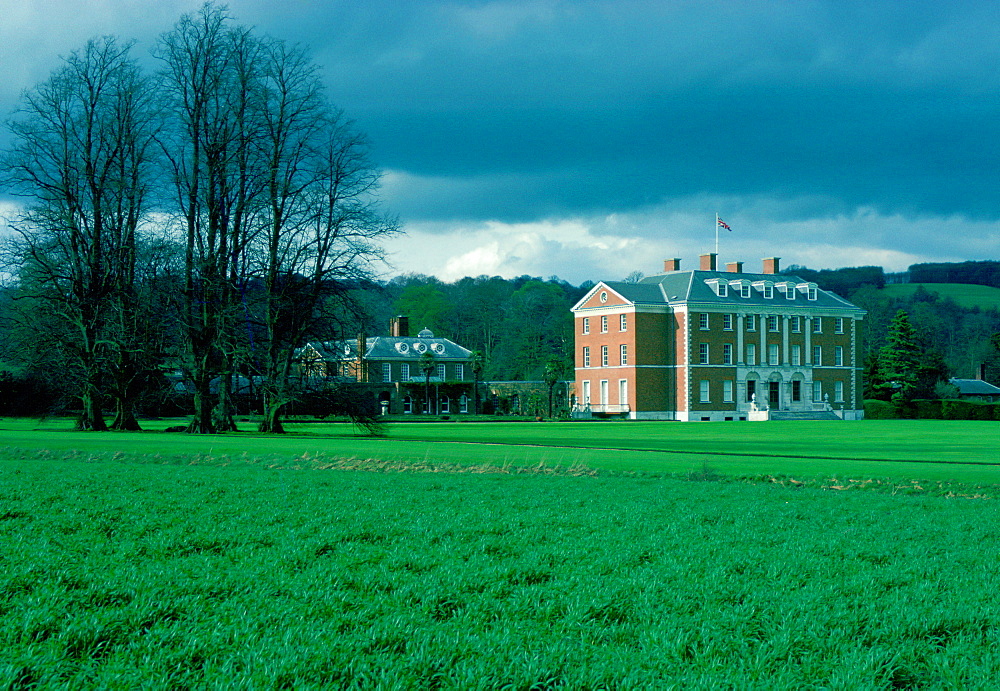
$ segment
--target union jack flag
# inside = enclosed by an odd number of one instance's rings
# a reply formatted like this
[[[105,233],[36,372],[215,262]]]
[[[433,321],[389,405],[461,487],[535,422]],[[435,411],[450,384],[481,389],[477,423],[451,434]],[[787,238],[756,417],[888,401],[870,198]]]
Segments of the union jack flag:
[[[717,218],[718,227],[719,226],[729,231],[731,231],[731,227],[721,219]]]

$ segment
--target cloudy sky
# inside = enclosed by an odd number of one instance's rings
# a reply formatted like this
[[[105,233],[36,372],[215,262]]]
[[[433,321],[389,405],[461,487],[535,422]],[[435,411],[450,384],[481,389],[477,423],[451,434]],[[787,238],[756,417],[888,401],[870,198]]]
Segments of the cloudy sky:
[[[914,262],[1000,259],[1000,4],[994,0],[787,0],[783,2],[639,0],[231,0],[228,5],[235,19],[283,39],[308,45],[323,69],[332,99],[372,138],[374,158],[384,172],[382,198],[407,233],[390,244],[394,265],[386,275],[415,271],[451,280],[470,274],[556,276],[574,283],[659,271],[664,258],[681,257],[686,268],[714,248],[716,212],[734,229],[720,235],[720,261],[744,260],[752,270],[768,255],[816,269],[872,264],[899,271]],[[0,110],[15,108],[21,91],[46,78],[63,56],[93,36],[110,33],[137,40],[137,55],[143,56],[182,13],[197,10],[199,0],[0,0]]]

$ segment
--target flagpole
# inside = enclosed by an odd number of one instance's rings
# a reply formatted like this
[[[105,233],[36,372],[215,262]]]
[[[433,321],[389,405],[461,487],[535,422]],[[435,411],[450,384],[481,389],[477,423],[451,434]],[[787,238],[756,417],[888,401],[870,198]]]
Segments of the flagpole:
[[[715,253],[717,257],[719,253],[719,216],[716,212],[715,236]]]

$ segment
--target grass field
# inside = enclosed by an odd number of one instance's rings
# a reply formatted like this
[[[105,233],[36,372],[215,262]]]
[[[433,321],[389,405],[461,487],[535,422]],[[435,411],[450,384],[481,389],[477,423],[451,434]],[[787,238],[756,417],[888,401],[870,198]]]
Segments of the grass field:
[[[627,423],[408,424],[392,426],[386,439],[358,439],[347,425],[303,424],[285,439],[248,434],[202,437],[163,433],[85,434],[66,430],[66,422],[0,420],[0,689],[113,688],[631,689],[636,688],[997,688],[1000,678],[1000,510],[998,494],[997,424],[941,421],[869,421],[858,423],[683,424]],[[960,492],[927,491],[930,473]],[[803,480],[774,482],[784,463]],[[833,491],[876,486],[870,478],[894,477],[878,491]],[[830,482],[838,467],[854,469]]]
[[[1000,288],[988,286],[969,284],[915,284],[894,284],[885,286],[884,292],[892,297],[905,297],[913,294],[920,287],[930,292],[938,293],[942,298],[949,298],[959,305],[967,308],[978,307],[982,309],[1000,309]]]
[[[650,473],[691,473],[709,466],[713,472],[729,476],[778,475],[844,477],[984,483],[1000,483],[1000,425],[994,422],[926,420],[839,422],[800,422],[692,424],[647,422],[447,423],[392,424],[386,438],[360,437],[348,423],[304,423],[287,425],[291,433],[283,437],[266,437],[249,432],[209,437],[155,432],[178,421],[147,422],[150,432],[98,435],[71,431],[69,421],[0,420],[0,457],[22,457],[26,454],[78,455],[119,453],[148,460],[179,461],[192,458],[258,459],[284,465],[297,458],[313,464],[336,459],[378,459],[409,464],[420,463],[580,466],[610,471]]]
[[[655,478],[293,471],[246,465],[219,467],[38,460],[0,462],[0,652],[0,687],[9,688],[580,688],[991,688],[1000,678],[1000,517],[997,502]]]

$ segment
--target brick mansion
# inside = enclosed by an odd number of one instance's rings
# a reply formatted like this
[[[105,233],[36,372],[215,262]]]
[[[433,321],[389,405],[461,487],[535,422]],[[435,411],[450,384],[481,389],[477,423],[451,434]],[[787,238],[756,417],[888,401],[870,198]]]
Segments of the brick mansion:
[[[743,262],[727,263],[724,271],[717,268],[717,254],[704,254],[698,270],[681,270],[679,258],[665,261],[663,273],[643,278],[636,283],[601,281],[574,306],[576,416],[622,415],[635,419],[695,421],[832,418],[857,419],[863,418],[860,351],[861,328],[865,312],[837,295],[792,275],[779,274],[779,258],[764,259],[761,273],[744,272]]]

